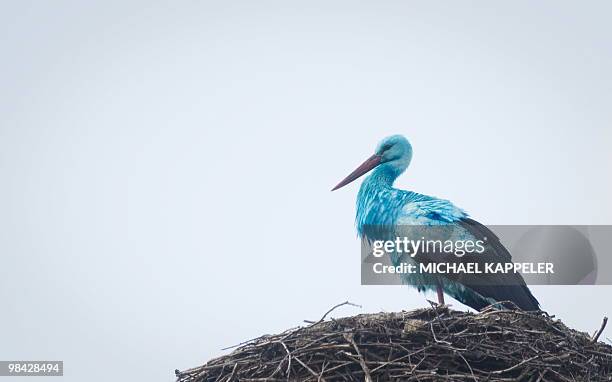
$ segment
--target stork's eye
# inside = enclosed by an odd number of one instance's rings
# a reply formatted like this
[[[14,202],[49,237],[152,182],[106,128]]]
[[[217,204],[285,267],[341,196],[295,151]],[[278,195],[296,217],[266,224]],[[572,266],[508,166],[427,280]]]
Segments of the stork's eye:
[[[382,150],[383,152],[386,151],[392,147],[392,145],[390,144],[385,144],[384,146],[383,144]]]

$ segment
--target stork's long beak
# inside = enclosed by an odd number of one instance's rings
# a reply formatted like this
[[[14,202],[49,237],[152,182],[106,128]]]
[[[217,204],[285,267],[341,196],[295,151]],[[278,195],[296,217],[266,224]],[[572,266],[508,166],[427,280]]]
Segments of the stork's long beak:
[[[370,157],[338,184],[330,191],[336,190],[348,184],[357,179],[371,170],[377,166],[381,163],[381,156],[375,154]]]

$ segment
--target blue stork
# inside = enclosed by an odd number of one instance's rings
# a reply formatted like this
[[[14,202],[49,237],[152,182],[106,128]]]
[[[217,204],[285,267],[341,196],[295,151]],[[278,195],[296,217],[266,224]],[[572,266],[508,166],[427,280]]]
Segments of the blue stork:
[[[356,220],[358,235],[365,240],[374,240],[367,231],[370,226],[453,226],[461,229],[465,237],[478,238],[487,237],[486,250],[482,258],[486,258],[488,262],[503,263],[511,262],[511,255],[493,232],[483,225],[468,217],[468,214],[449,201],[413,192],[394,188],[393,183],[409,166],[412,156],[412,147],[407,139],[400,135],[393,135],[382,140],[378,145],[374,154],[332,189],[332,192],[350,183],[370,171],[373,172],[363,181],[358,194]],[[415,274],[402,274],[403,282],[423,292],[429,290],[436,290],[439,304],[444,304],[444,293],[477,310],[498,302],[507,307],[512,307],[512,303],[522,309],[531,311],[539,309],[539,303],[529,290],[520,274],[512,272],[492,275],[472,274],[458,278],[453,276],[427,273]],[[461,258],[455,257],[455,261],[469,261],[475,257],[466,256]],[[396,255],[390,258],[394,264],[400,260]]]

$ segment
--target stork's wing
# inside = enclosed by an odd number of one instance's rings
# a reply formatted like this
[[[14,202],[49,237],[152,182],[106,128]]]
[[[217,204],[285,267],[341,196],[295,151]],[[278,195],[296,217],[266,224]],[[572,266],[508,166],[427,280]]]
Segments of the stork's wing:
[[[484,297],[493,299],[497,301],[513,301],[520,309],[533,311],[539,309],[539,302],[532,294],[519,273],[511,272],[507,273],[483,274],[467,275],[462,280],[458,280],[465,286],[471,289]],[[491,230],[482,224],[470,218],[463,218],[457,224],[469,231],[476,238],[487,238],[487,244],[485,247],[485,253],[475,256],[488,262],[507,263],[512,261],[511,255],[498,238]],[[480,277],[487,277],[477,282],[469,278]]]

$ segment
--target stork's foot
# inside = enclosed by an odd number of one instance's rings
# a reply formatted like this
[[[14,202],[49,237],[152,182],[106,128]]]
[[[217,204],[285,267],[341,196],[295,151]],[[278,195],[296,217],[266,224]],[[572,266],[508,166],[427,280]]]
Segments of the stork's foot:
[[[430,304],[432,308],[445,307],[449,307],[449,305],[443,304],[441,304],[438,302],[427,299],[425,300]]]

